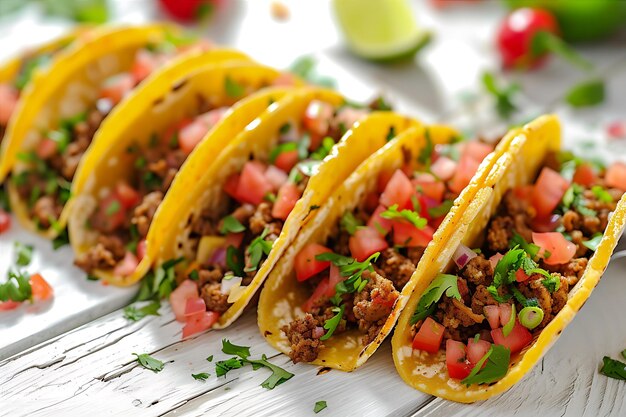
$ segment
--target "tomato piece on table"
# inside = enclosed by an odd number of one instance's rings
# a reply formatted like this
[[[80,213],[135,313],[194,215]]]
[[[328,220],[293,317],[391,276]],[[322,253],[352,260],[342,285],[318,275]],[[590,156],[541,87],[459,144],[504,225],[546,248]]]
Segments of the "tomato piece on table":
[[[286,182],[279,189],[276,200],[272,209],[272,216],[282,220],[286,220],[300,198],[300,191],[297,186],[297,185],[291,182]]]
[[[543,218],[550,216],[561,201],[565,193],[571,184],[557,172],[545,166],[541,172],[535,184],[534,189],[531,199],[532,204],[536,210],[538,217]]]
[[[427,317],[424,321],[419,330],[414,337],[412,345],[413,349],[426,351],[430,353],[437,353],[443,340],[444,330],[444,326],[438,323],[430,317]]]
[[[11,223],[11,218],[9,214],[2,209],[0,209],[0,234],[4,233],[5,232],[10,229]]]
[[[272,192],[272,186],[265,176],[260,164],[253,161],[248,161],[244,166],[239,179],[236,194],[244,201],[256,205],[260,204],[268,193]]]
[[[513,353],[519,352],[532,341],[532,334],[523,326],[522,326],[517,319],[514,326],[510,334],[505,337],[503,333],[503,328],[494,329],[490,332],[495,344],[506,347]]]
[[[466,346],[461,342],[448,339],[446,342],[446,363],[449,376],[456,379],[464,379],[470,374],[472,367],[466,357]]]
[[[575,244],[567,240],[561,233],[557,232],[538,233],[532,232],[533,243],[539,246],[542,250],[538,255],[544,258],[544,262],[549,265],[556,265],[563,264],[569,261],[574,257],[577,248]],[[545,256],[548,251],[550,256]]]
[[[478,341],[473,338],[469,338],[467,346],[467,358],[471,365],[474,366],[481,360],[491,347],[491,343],[487,341],[479,339]]]
[[[401,207],[408,203],[415,190],[413,185],[410,180],[402,170],[398,169],[393,174],[386,186],[380,198],[380,203],[388,207],[397,204]]]
[[[605,181],[607,186],[617,188],[621,190],[626,192],[626,164],[619,162],[617,162],[608,167],[605,176]]]
[[[360,229],[359,228],[349,240],[349,247],[352,256],[360,262],[363,261],[373,254],[384,250],[388,248],[388,245],[385,239],[381,237],[377,230],[367,227],[364,228]]]
[[[303,248],[295,257],[294,263],[294,267],[296,274],[297,281],[304,281],[313,276],[327,269],[330,265],[330,261],[321,261],[316,259],[316,256],[325,253],[332,253],[332,250],[320,244],[314,243],[310,243]]]
[[[0,301],[0,311],[6,311],[13,310],[19,307],[19,306],[23,303],[10,300],[8,301]]]
[[[170,295],[169,300],[174,314],[177,320],[181,322],[185,321],[185,312],[187,300],[191,298],[199,298],[198,286],[194,281],[187,279],[180,284]]]
[[[587,163],[583,163],[575,170],[572,182],[585,186],[589,187],[596,183],[598,179],[596,174],[592,166]]]
[[[310,312],[314,306],[318,305],[320,301],[327,297],[326,293],[327,294],[329,290],[330,285],[329,284],[329,278],[323,278],[320,282],[309,299],[302,305],[302,309],[306,312]]]
[[[39,273],[31,274],[29,281],[32,289],[32,295],[35,299],[42,300],[46,300],[50,298],[53,294],[53,288],[49,284]]]

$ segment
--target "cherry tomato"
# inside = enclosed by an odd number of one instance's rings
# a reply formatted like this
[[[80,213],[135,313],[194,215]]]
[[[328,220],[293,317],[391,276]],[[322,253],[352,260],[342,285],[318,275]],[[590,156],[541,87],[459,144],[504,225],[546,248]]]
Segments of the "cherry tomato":
[[[215,0],[159,0],[162,8],[173,17],[182,21],[191,21],[199,19],[203,17],[203,15],[207,9],[210,11],[219,1]]]
[[[29,281],[32,289],[32,293],[33,297],[39,300],[45,300],[49,298],[53,295],[53,289],[49,284],[39,273],[31,274]]]
[[[4,211],[4,210],[0,209],[0,234],[4,233],[5,232],[10,228],[11,222],[11,218],[9,214]]]
[[[506,68],[538,68],[545,60],[547,55],[534,56],[532,52],[532,47],[533,37],[539,32],[543,31],[555,34],[559,32],[558,24],[555,18],[547,11],[535,8],[520,8],[509,14],[502,23],[498,30],[497,37],[497,46],[502,59],[503,66]]]

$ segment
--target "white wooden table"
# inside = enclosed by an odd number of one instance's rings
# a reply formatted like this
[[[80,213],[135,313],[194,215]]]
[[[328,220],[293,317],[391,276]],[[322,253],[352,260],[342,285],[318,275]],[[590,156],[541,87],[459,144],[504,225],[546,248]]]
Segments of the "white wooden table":
[[[300,364],[296,365],[264,343],[256,325],[256,311],[252,307],[229,330],[212,331],[182,342],[180,327],[165,302],[158,317],[150,316],[134,324],[123,318],[122,310],[137,289],[118,289],[91,282],[73,266],[70,248],[53,251],[48,243],[14,227],[11,232],[0,236],[0,274],[11,264],[14,240],[35,245],[37,252],[30,270],[42,272],[55,288],[53,301],[0,314],[0,416],[101,415],[183,415],[240,416],[313,415],[315,401],[325,400],[329,407],[318,415],[521,416],[626,416],[626,384],[597,373],[603,355],[615,356],[626,347],[626,317],[623,304],[626,297],[626,258],[613,261],[592,297],[541,363],[509,392],[486,402],[472,405],[455,404],[422,394],[406,386],[395,373],[388,342],[358,371],[348,374]],[[383,68],[353,58],[344,51],[332,22],[329,1],[283,1],[292,8],[289,22],[277,23],[270,16],[269,0],[231,1],[207,34],[222,43],[240,48],[260,61],[285,68],[298,56],[312,53],[320,59],[319,72],[336,77],[341,91],[356,99],[365,99],[383,90],[401,110],[428,121],[447,119],[474,128],[494,125],[484,101],[478,101],[478,114],[459,112],[461,94],[479,90],[477,81],[482,70],[498,67],[489,42],[496,20],[503,12],[493,3],[436,13],[416,1],[420,21],[437,32],[437,39],[414,64]],[[619,73],[610,80],[608,101],[597,109],[573,112],[558,105],[554,109],[564,118],[566,145],[611,158],[626,158],[626,144],[607,140],[602,129],[607,122],[626,117],[626,74]],[[216,379],[214,363],[205,361],[212,354],[215,361],[228,357],[221,352],[221,338],[250,347],[255,358],[263,354],[296,376],[271,391],[258,386],[268,375],[266,370],[239,369]],[[544,109],[582,75],[556,60],[540,72],[514,76],[524,85],[526,114]],[[45,22],[31,9],[11,18],[0,18],[0,58],[4,59],[28,44],[34,44],[62,31],[60,22]],[[119,0],[114,1],[116,20],[142,22],[158,16],[150,0]],[[626,50],[616,44],[582,52],[603,68],[625,57]],[[163,371],[157,374],[137,366],[132,353],[148,353],[167,363]],[[212,374],[206,382],[195,381],[190,374],[202,372]]]

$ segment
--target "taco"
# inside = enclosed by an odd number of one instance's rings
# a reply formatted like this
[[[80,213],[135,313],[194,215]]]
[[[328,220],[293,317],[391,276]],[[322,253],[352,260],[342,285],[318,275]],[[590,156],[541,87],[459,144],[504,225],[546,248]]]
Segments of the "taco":
[[[155,221],[167,236],[162,242],[155,277],[164,273],[163,269],[172,268],[181,285],[169,296],[176,318],[185,323],[183,337],[211,327],[220,328],[228,326],[243,312],[282,253],[294,239],[301,227],[313,218],[316,211],[327,204],[327,198],[352,172],[364,160],[386,142],[387,137],[417,124],[408,118],[387,112],[371,112],[371,108],[357,107],[333,91],[306,87],[299,90],[274,105],[226,147],[207,170],[184,168],[172,189],[172,197],[166,201]],[[200,167],[206,166],[203,160],[212,157],[203,143],[189,159]],[[196,314],[185,315],[186,306],[194,306]],[[195,184],[192,192],[184,185],[191,181]],[[161,219],[167,212],[171,213],[167,221]],[[155,285],[149,280],[145,280],[147,287]]]
[[[19,101],[35,72],[44,70],[51,62],[57,54],[65,49],[73,43],[80,34],[85,32],[86,28],[82,27],[70,33],[38,47],[0,65],[0,143],[1,143],[12,115],[14,114],[18,105]]]
[[[392,329],[416,282],[415,266],[436,263],[438,249],[457,226],[456,217],[443,221],[449,211],[458,216],[474,197],[500,155],[505,151],[506,140],[488,157],[494,146],[478,142],[455,143],[456,131],[442,126],[432,126],[424,128],[417,127],[404,131],[364,162],[328,200],[308,225],[303,227],[294,243],[284,254],[271,273],[261,294],[258,311],[260,331],[272,346],[290,356],[294,362],[304,362],[350,371],[363,364],[375,351]]]
[[[45,75],[35,76],[30,90],[20,101],[28,111],[18,112],[9,127],[2,145],[4,149],[0,175],[12,169],[8,187],[11,204],[20,223],[26,228],[52,239],[65,229],[68,212],[65,206],[70,194],[70,189],[78,164],[103,120],[125,96],[154,70],[192,46],[191,41],[176,36],[172,28],[161,26],[147,26],[120,29],[94,30],[58,57]],[[213,60],[244,59],[244,55],[237,52],[216,50]]]
[[[275,87],[259,91],[284,78],[278,70],[252,63],[227,61],[210,64],[214,51],[191,54],[162,71],[132,97],[119,105],[117,110],[107,118],[80,165],[72,188],[71,215],[68,225],[70,242],[75,252],[75,264],[91,275],[116,285],[131,285],[144,276],[154,259],[164,233],[170,225],[170,209],[161,216],[162,223],[154,224],[153,219],[166,195],[182,165],[195,172],[203,172],[231,140],[269,106],[287,93],[291,87]],[[208,156],[200,166],[192,160],[185,164],[188,155],[206,137]],[[195,178],[188,176],[183,178],[182,191],[172,197],[177,205],[182,197],[194,189]]]
[[[549,348],[581,307],[599,281],[626,223],[626,165],[618,162],[604,169],[560,149],[560,126],[555,116],[544,116],[525,126],[517,135],[490,175],[495,186],[483,187],[480,194],[461,215],[459,226],[440,250],[441,263],[421,269],[415,290],[399,320],[392,342],[394,362],[402,378],[416,389],[446,399],[462,402],[483,400],[507,390],[524,376]]]

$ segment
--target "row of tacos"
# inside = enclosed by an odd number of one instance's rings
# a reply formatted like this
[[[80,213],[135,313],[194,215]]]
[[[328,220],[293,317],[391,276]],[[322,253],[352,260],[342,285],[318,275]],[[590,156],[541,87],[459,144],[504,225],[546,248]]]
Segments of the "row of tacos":
[[[392,343],[395,365],[403,379],[418,390],[460,402],[478,401],[508,389],[532,367],[578,311],[600,279],[626,223],[626,165],[597,166],[560,150],[560,127],[554,116],[545,116],[504,136],[496,145],[462,139],[452,127],[425,124],[380,107],[379,100],[370,105],[357,104],[333,91],[307,85],[296,77],[256,63],[244,54],[185,36],[172,26],[83,29],[0,69],[0,96],[13,98],[0,107],[1,148],[0,177],[9,192],[12,208],[21,225],[52,239],[68,231],[77,266],[106,283],[125,286],[142,281],[139,298],[168,297],[177,319],[184,323],[183,338],[203,330],[229,326],[258,295],[258,327],[268,343],[298,361],[350,371],[363,364],[395,327]],[[32,63],[49,61],[45,68]]]

